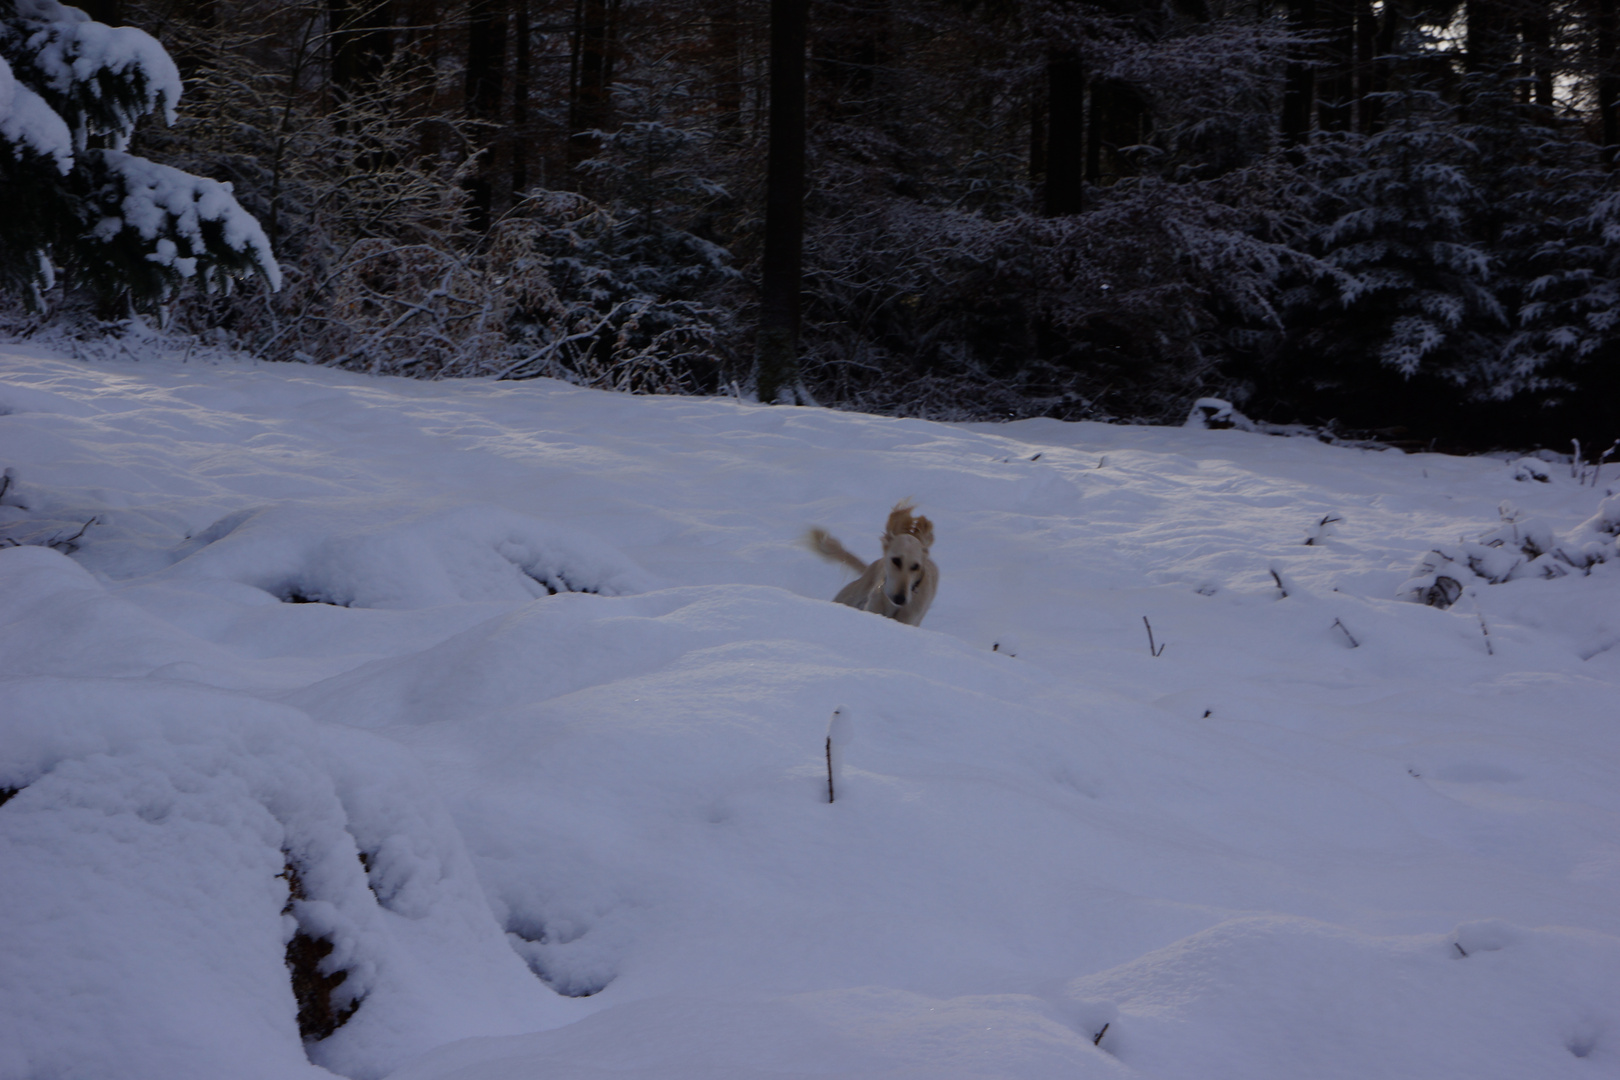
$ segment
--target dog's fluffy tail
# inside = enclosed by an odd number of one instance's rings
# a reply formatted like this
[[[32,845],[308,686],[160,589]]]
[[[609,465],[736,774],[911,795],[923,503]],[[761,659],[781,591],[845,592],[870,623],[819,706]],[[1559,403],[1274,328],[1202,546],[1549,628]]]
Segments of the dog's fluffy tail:
[[[820,528],[810,528],[806,534],[805,542],[809,548],[830,561],[843,563],[859,573],[865,573],[867,564],[844,548],[840,542],[825,530]]]

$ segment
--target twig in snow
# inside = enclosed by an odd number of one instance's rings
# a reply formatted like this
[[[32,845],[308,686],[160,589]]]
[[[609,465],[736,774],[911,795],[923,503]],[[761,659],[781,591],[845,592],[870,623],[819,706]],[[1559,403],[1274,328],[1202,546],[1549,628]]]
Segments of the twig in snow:
[[[834,781],[832,755],[832,739],[830,735],[826,739],[825,747],[827,768],[828,799],[830,805],[835,801]]]
[[[1270,568],[1269,572],[1276,583],[1282,598],[1287,598],[1289,593],[1278,571],[1274,568]]]
[[[1336,618],[1333,625],[1340,629],[1348,640],[1352,648],[1359,648],[1359,642],[1342,622],[1340,619]]]
[[[3,500],[8,489],[12,482],[14,475],[12,470],[8,468],[0,476],[0,504],[3,504]]]
[[[1161,656],[1167,644],[1155,646],[1155,642],[1151,624],[1147,616],[1143,616],[1143,621],[1146,628],[1149,639],[1150,647],[1150,654],[1155,657]]]
[[[1476,613],[1486,645],[1488,655],[1494,656],[1494,649],[1491,636],[1485,619],[1479,605],[1477,593],[1472,594],[1475,603]]]
[[[1616,440],[1616,442],[1600,454],[1594,467],[1592,485],[1595,489],[1599,486],[1599,478],[1602,466],[1604,465],[1610,456],[1620,449],[1620,440]]]
[[[1454,946],[1462,958],[1466,958],[1469,954],[1460,943],[1454,942]]]
[[[1095,1035],[1093,1040],[1094,1046],[1098,1046],[1111,1025],[1106,1021],[1101,1030]]]
[[[828,804],[835,802],[835,776],[842,771],[843,756],[854,736],[849,711],[845,706],[840,705],[834,709],[829,724],[825,747],[828,782]]]
[[[1344,521],[1342,517],[1335,513],[1330,512],[1322,517],[1317,524],[1314,531],[1310,534],[1304,542],[1305,546],[1312,546],[1327,538],[1326,531],[1329,526]]]
[[[70,554],[77,549],[76,541],[81,538],[91,526],[99,523],[99,519],[93,515],[74,535],[64,538],[59,537],[48,542],[47,547]]]

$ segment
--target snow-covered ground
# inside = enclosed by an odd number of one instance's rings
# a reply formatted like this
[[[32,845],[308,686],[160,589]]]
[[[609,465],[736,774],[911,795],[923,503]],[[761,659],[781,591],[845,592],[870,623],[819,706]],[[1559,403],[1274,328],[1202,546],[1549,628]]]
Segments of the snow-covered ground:
[[[0,807],[0,1078],[290,1078],[340,1074],[360,1080],[845,1077],[1469,1080],[1620,1076],[1620,564],[1613,556],[1619,468],[1582,486],[1566,466],[1382,452],[1244,433],[1055,423],[956,426],[718,400],[633,398],[542,383],[411,382],[302,367],[168,360],[82,362],[0,345],[0,464],[14,476],[0,504],[0,569],[0,789],[20,789]],[[890,505],[909,495],[936,524],[940,596],[919,630],[829,603],[846,575],[799,544],[817,523],[869,558]],[[343,1025],[323,1041],[301,1041],[286,955],[294,934],[333,945],[321,966]],[[836,802],[827,804],[826,739],[835,706],[849,714]],[[1440,575],[1465,587],[1445,611],[1401,597]]]

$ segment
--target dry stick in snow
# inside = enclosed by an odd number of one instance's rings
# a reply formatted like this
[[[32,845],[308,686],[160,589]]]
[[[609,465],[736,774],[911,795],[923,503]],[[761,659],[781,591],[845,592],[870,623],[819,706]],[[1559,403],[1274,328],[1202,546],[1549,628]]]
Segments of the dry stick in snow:
[[[1610,456],[1620,449],[1620,440],[1616,440],[1616,442],[1600,454],[1594,468],[1592,484],[1594,488],[1598,487],[1602,467]]]
[[[1477,593],[1470,593],[1475,603],[1476,613],[1486,645],[1488,655],[1494,656],[1494,649],[1489,629],[1479,604]]]
[[[1342,522],[1343,518],[1337,514],[1332,512],[1322,517],[1317,524],[1316,529],[1304,542],[1304,546],[1314,546],[1318,541],[1326,539],[1326,530],[1328,526]]]
[[[835,801],[834,781],[832,755],[832,739],[830,735],[826,739],[825,749],[826,753],[828,796],[829,805]]]
[[[1289,594],[1278,571],[1274,568],[1270,568],[1270,573],[1276,583],[1282,598],[1287,598]]]
[[[828,804],[835,802],[835,776],[842,771],[843,756],[853,739],[853,730],[849,711],[846,706],[840,705],[834,709],[829,724],[825,747],[828,781]],[[835,750],[838,757],[835,761]]]
[[[1336,618],[1333,625],[1340,629],[1348,640],[1352,648],[1359,648],[1359,642],[1342,622],[1340,619]]]
[[[1159,645],[1155,647],[1154,635],[1149,621],[1147,616],[1143,616],[1143,621],[1146,628],[1150,646],[1150,654],[1155,657],[1161,656],[1166,645]]]
[[[86,532],[91,526],[99,523],[98,518],[94,516],[84,523],[76,533],[69,537],[63,538],[59,537],[48,542],[46,546],[59,550],[63,548],[72,546],[75,542],[84,536]]]
[[[1106,1022],[1093,1039],[1094,1046],[1100,1045],[1100,1041],[1106,1033],[1110,1026],[1110,1022]]]

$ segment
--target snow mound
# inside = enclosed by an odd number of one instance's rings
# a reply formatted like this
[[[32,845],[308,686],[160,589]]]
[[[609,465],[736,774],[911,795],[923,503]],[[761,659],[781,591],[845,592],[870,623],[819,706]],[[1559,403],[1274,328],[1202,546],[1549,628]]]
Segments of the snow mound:
[[[815,1076],[860,1080],[1117,1080],[1139,1075],[1093,1045],[1091,1037],[1066,1025],[1048,1003],[1023,995],[981,995],[944,999],[882,987],[859,987],[757,1000],[701,1000],[684,994],[650,999],[582,1020],[569,1028],[530,1036],[472,1040],[441,1049],[393,1075],[389,1080],[588,1080],[610,1077],[620,1080],[770,1080]],[[817,1061],[815,1070],[804,1070],[805,1061]]]
[[[499,508],[473,505],[423,507],[419,502],[382,500],[368,502],[285,502],[232,512],[173,550],[174,566],[159,577],[168,581],[226,580],[253,586],[288,602],[315,602],[348,607],[408,609],[467,602],[522,601],[561,592],[587,592],[618,595],[645,590],[651,580],[621,554],[591,538]]]
[[[1426,1080],[1443,1075],[1487,1079],[1585,1077],[1620,1066],[1620,938],[1576,930],[1519,928],[1499,921],[1465,924],[1448,936],[1375,937],[1302,919],[1253,917],[1231,920],[1120,967],[1071,982],[1067,993],[1084,1026],[1109,1028],[1099,1044],[1141,1076],[1197,1076],[1204,1080],[1239,1080],[1264,1075],[1311,1077],[1315,1080]]]
[[[7,738],[0,740],[0,789],[12,793],[0,809],[0,856],[8,886],[0,892],[0,1001],[0,1076],[93,1075],[140,1077],[281,1077],[307,1074],[286,955],[296,932],[331,945],[319,972],[336,977],[335,1006],[360,1005],[347,1024],[315,1048],[319,1061],[354,1077],[377,1076],[412,1054],[454,1038],[534,1029],[553,998],[524,968],[493,921],[459,834],[419,765],[397,745],[351,729],[322,729],[290,707],[169,678],[88,677],[37,675],[0,680]],[[68,559],[45,548],[0,550],[0,588],[21,600],[23,615],[51,609],[72,613],[55,623],[27,620],[42,657],[78,637],[112,656],[184,644],[172,629],[166,646],[146,641],[151,618],[110,596]],[[206,660],[212,650],[195,640],[191,656]]]

